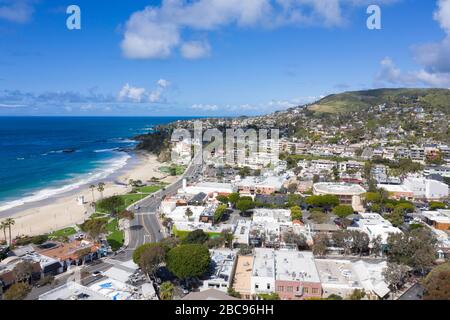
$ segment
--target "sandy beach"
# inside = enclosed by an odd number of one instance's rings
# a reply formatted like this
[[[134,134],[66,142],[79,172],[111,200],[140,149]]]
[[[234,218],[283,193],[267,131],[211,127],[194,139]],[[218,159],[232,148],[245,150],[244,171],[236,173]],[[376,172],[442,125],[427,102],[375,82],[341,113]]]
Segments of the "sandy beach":
[[[15,220],[15,224],[12,228],[12,234],[13,238],[20,235],[37,235],[54,231],[76,224],[82,223],[92,212],[90,204],[93,200],[92,196],[92,192],[89,188],[90,184],[71,191],[45,200],[24,204],[13,209],[0,212],[0,221],[9,215]],[[102,180],[105,184],[104,197],[123,194],[132,190],[128,183],[129,179],[140,180],[145,183],[153,177],[160,179],[164,182],[170,183],[176,180],[177,177],[167,176],[157,169],[165,164],[158,162],[156,156],[148,154],[137,154],[127,165],[116,173]],[[77,200],[79,196],[84,196],[84,204],[79,204]],[[96,200],[100,198],[100,194],[96,189],[93,194]]]

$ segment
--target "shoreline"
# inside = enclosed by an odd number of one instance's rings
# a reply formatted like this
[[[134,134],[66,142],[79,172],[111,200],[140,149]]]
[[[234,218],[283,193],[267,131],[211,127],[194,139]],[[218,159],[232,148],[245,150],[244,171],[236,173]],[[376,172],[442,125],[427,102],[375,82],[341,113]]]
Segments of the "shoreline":
[[[92,193],[88,186],[101,182],[105,183],[104,197],[123,194],[132,190],[128,183],[129,179],[137,180],[141,180],[145,183],[153,177],[160,179],[164,182],[170,182],[177,177],[168,177],[159,171],[159,167],[166,165],[157,161],[157,156],[149,153],[135,151],[127,154],[131,156],[127,161],[125,165],[104,178],[96,180],[83,184],[72,190],[55,195],[45,199],[27,203],[0,212],[0,220],[11,217],[16,221],[11,230],[13,238],[23,235],[32,236],[51,232],[83,222],[93,211],[90,205],[92,201]],[[76,199],[80,196],[84,196],[84,204],[79,204]],[[99,193],[96,189],[94,192],[95,200],[101,198]]]

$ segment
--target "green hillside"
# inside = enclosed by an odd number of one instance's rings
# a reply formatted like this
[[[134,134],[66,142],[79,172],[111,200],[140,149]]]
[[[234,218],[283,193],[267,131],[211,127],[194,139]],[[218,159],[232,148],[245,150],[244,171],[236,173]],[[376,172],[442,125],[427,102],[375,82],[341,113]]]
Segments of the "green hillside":
[[[419,106],[427,109],[431,108],[435,111],[440,111],[450,115],[450,89],[375,89],[377,90],[357,91],[330,95],[307,108],[311,111],[325,113],[345,113],[364,110],[370,107],[386,103],[387,105],[412,107],[410,106]]]

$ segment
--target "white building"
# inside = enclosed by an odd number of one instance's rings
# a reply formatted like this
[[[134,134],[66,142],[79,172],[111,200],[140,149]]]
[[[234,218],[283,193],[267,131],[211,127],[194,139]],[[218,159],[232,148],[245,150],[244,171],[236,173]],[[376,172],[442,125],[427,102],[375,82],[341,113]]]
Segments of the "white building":
[[[232,274],[235,267],[236,261],[236,252],[232,250],[226,249],[222,249],[220,250],[210,250],[211,259],[210,270],[211,274],[206,281],[204,279],[202,290],[212,289],[216,289],[227,293],[228,288],[232,285]]]
[[[414,197],[419,199],[424,198],[430,200],[437,200],[447,198],[449,194],[449,188],[447,184],[440,182],[436,180],[432,180],[420,177],[409,177],[404,180],[403,185],[408,189],[412,191],[414,195]]]
[[[340,183],[331,183],[328,182],[324,183],[317,183],[313,185],[313,195],[334,195],[339,198],[340,204],[345,205],[351,205],[355,211],[360,212],[364,210],[363,205],[362,197],[366,190],[358,184]]]
[[[357,225],[346,228],[349,230],[356,230],[367,234],[371,240],[379,236],[381,236],[382,244],[386,244],[388,236],[393,233],[403,233],[399,228],[395,227],[387,220],[377,213],[360,213],[361,218],[353,223]]]
[[[251,295],[264,294],[269,294],[275,291],[275,253],[273,249],[263,248],[256,248],[254,252],[253,266],[252,270],[251,283]]]

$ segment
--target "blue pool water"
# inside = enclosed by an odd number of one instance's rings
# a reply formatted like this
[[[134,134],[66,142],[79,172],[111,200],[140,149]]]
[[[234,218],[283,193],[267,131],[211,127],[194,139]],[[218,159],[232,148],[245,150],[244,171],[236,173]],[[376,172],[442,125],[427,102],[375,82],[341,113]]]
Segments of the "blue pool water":
[[[118,152],[116,148],[126,148],[133,147],[136,143],[130,140],[135,135],[148,132],[154,125],[172,122],[181,118],[165,117],[0,117],[0,211],[19,205],[24,202],[34,201],[47,198],[52,195],[68,191],[90,181],[101,179],[124,166],[130,157],[128,153]]]

